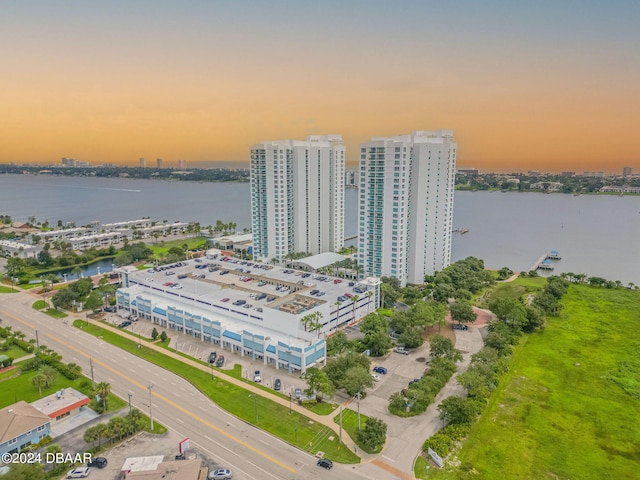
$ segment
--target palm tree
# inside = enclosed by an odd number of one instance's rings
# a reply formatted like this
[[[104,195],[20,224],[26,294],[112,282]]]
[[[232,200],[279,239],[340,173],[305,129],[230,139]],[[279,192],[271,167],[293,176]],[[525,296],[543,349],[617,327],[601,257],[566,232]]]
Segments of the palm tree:
[[[96,393],[100,398],[103,404],[103,410],[106,411],[106,399],[110,392],[111,387],[109,383],[105,382],[101,382],[96,385]]]
[[[335,330],[337,331],[338,328],[339,316],[340,307],[342,303],[341,301],[336,301],[335,304],[337,308],[336,311],[336,325]]]
[[[96,425],[95,426],[98,444],[98,448],[100,448],[102,438],[107,438],[109,434],[109,429],[107,424],[105,423],[100,423]]]
[[[36,387],[38,388],[40,397],[41,399],[42,395],[41,391],[42,387],[46,385],[46,379],[44,375],[40,373],[37,373],[32,379],[32,384]]]
[[[45,380],[45,387],[49,389],[49,385],[54,381],[56,374],[56,370],[49,366],[47,366],[42,368],[39,372],[44,378]]]
[[[359,299],[359,295],[356,294],[351,297],[352,303],[352,314],[353,318],[352,321],[355,322],[356,318],[356,304]]]
[[[95,442],[99,440],[100,439],[100,435],[98,429],[98,425],[90,427],[88,427],[85,431],[83,438],[86,443],[91,443],[94,448],[95,448]]]

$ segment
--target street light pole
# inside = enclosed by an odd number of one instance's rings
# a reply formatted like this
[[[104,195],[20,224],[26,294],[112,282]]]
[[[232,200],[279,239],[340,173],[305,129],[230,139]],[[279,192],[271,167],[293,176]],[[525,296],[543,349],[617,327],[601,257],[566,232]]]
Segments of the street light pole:
[[[92,357],[90,357],[90,367],[91,373],[92,389],[95,390],[94,369],[93,371],[93,368]]]
[[[292,395],[290,391],[289,393],[290,405],[289,414],[292,414]]]
[[[154,388],[154,384],[150,384],[147,386],[149,393],[149,408],[150,424],[150,428],[152,432],[154,430],[153,425],[152,403],[152,389]]]
[[[129,410],[129,414],[131,414],[132,410],[131,398],[133,394],[132,392],[128,392],[128,396]]]

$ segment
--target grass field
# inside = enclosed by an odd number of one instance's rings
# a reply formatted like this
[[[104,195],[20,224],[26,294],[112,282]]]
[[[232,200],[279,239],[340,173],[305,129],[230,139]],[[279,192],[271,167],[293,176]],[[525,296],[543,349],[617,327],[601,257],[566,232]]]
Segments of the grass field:
[[[56,309],[50,308],[48,308],[44,313],[54,318],[64,318],[68,316],[67,314]]]
[[[156,243],[146,243],[147,247],[148,247],[152,250],[154,255],[161,257],[167,255],[170,248],[175,247],[181,247],[185,244],[187,244],[190,250],[200,246],[207,241],[207,237],[202,236],[198,236],[198,237],[181,239],[177,240],[167,241],[164,242],[160,241]]]
[[[1,351],[0,350],[0,355],[6,355],[14,359],[15,360],[30,354],[19,347],[15,345],[11,345],[7,350]]]
[[[19,291],[20,290],[15,289],[15,288],[2,285],[0,285],[0,293],[15,293]]]
[[[36,371],[32,371],[21,374],[17,377],[0,381],[0,409],[19,401],[23,400],[29,403],[39,399],[40,397],[38,388],[33,386],[32,379],[38,372]],[[71,387],[84,393],[89,396],[91,396],[89,391],[83,385],[88,381],[84,376],[72,381],[66,378],[58,372],[53,381],[48,388],[42,388],[42,397],[50,395],[63,388]],[[112,394],[107,397],[107,407],[108,411],[118,410],[126,405],[125,401]]]
[[[44,300],[37,300],[32,304],[32,308],[37,310],[41,310],[45,308],[47,306]]]
[[[342,421],[342,427],[357,444],[358,432],[358,413],[350,409],[342,409],[342,415],[339,413],[335,414],[334,421],[338,427]],[[367,419],[368,421],[368,416],[360,413],[360,427],[364,429]],[[368,453],[377,453],[383,449],[381,445],[377,451],[370,451],[361,446],[360,447]]]
[[[360,459],[350,450],[342,445],[333,431],[326,426],[313,422],[309,418],[294,411],[289,414],[289,407],[260,396],[254,396],[246,390],[219,377],[214,369],[213,379],[211,372],[200,370],[162,353],[145,347],[138,348],[138,343],[124,338],[117,334],[94,325],[86,326],[84,321],[75,321],[74,326],[82,329],[139,357],[149,361],[181,376],[190,382],[222,408],[241,419],[313,454],[320,450],[325,452],[327,458],[340,463],[358,463]]]
[[[573,284],[561,302],[565,305],[560,318],[550,318],[543,332],[526,337],[513,354],[510,370],[492,397],[486,410],[457,455],[460,464],[457,468],[449,467],[443,471],[430,470],[429,478],[446,479],[463,478],[486,479],[622,479],[639,478],[640,452],[640,310],[640,293],[624,289],[609,290]]]

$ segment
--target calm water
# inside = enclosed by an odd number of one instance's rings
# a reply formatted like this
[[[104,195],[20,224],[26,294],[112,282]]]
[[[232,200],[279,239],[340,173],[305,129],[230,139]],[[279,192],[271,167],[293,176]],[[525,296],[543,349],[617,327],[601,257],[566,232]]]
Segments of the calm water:
[[[509,267],[515,270],[528,270],[543,253],[558,249],[563,257],[556,265],[556,272],[580,273],[640,284],[640,197],[548,195],[532,193],[456,192],[454,209],[454,227],[470,229],[467,234],[454,234],[452,259],[457,260],[472,255],[483,259],[489,268]],[[32,215],[42,222],[46,219],[55,224],[58,220],[86,224],[92,221],[115,222],[148,216],[160,220],[199,221],[203,226],[216,224],[216,220],[237,223],[238,230],[250,226],[250,207],[249,184],[173,182],[142,180],[0,175],[0,214],[8,214],[16,220],[25,220]],[[346,235],[356,234],[357,221],[357,190],[346,189]]]

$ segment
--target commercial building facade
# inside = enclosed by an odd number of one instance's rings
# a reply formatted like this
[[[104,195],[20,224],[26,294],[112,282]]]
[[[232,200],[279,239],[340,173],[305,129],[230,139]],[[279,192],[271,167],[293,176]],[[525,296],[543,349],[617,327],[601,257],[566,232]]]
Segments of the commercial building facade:
[[[139,271],[129,266],[120,270],[124,287],[117,291],[117,307],[123,316],[133,314],[163,327],[177,330],[224,349],[264,361],[264,364],[293,371],[304,371],[308,368],[324,362],[326,358],[325,337],[344,325],[353,323],[377,308],[380,303],[380,280],[371,278],[356,282],[240,260],[212,252],[207,253],[207,258],[190,260],[169,266],[158,267],[152,271]]]
[[[251,146],[251,202],[252,230],[254,237],[254,257],[264,261],[275,259],[279,261],[286,255],[295,252],[321,253],[341,249],[344,241],[344,194],[345,150],[340,134],[339,135],[309,136],[306,141],[288,140],[268,141]]]
[[[422,284],[425,277],[450,265],[456,154],[457,147],[451,130],[433,131],[416,131],[409,135],[390,137],[375,137],[370,141],[361,145],[359,168],[359,197],[358,262],[363,266],[365,274],[373,277],[388,276],[396,278],[404,285],[408,283]]]

